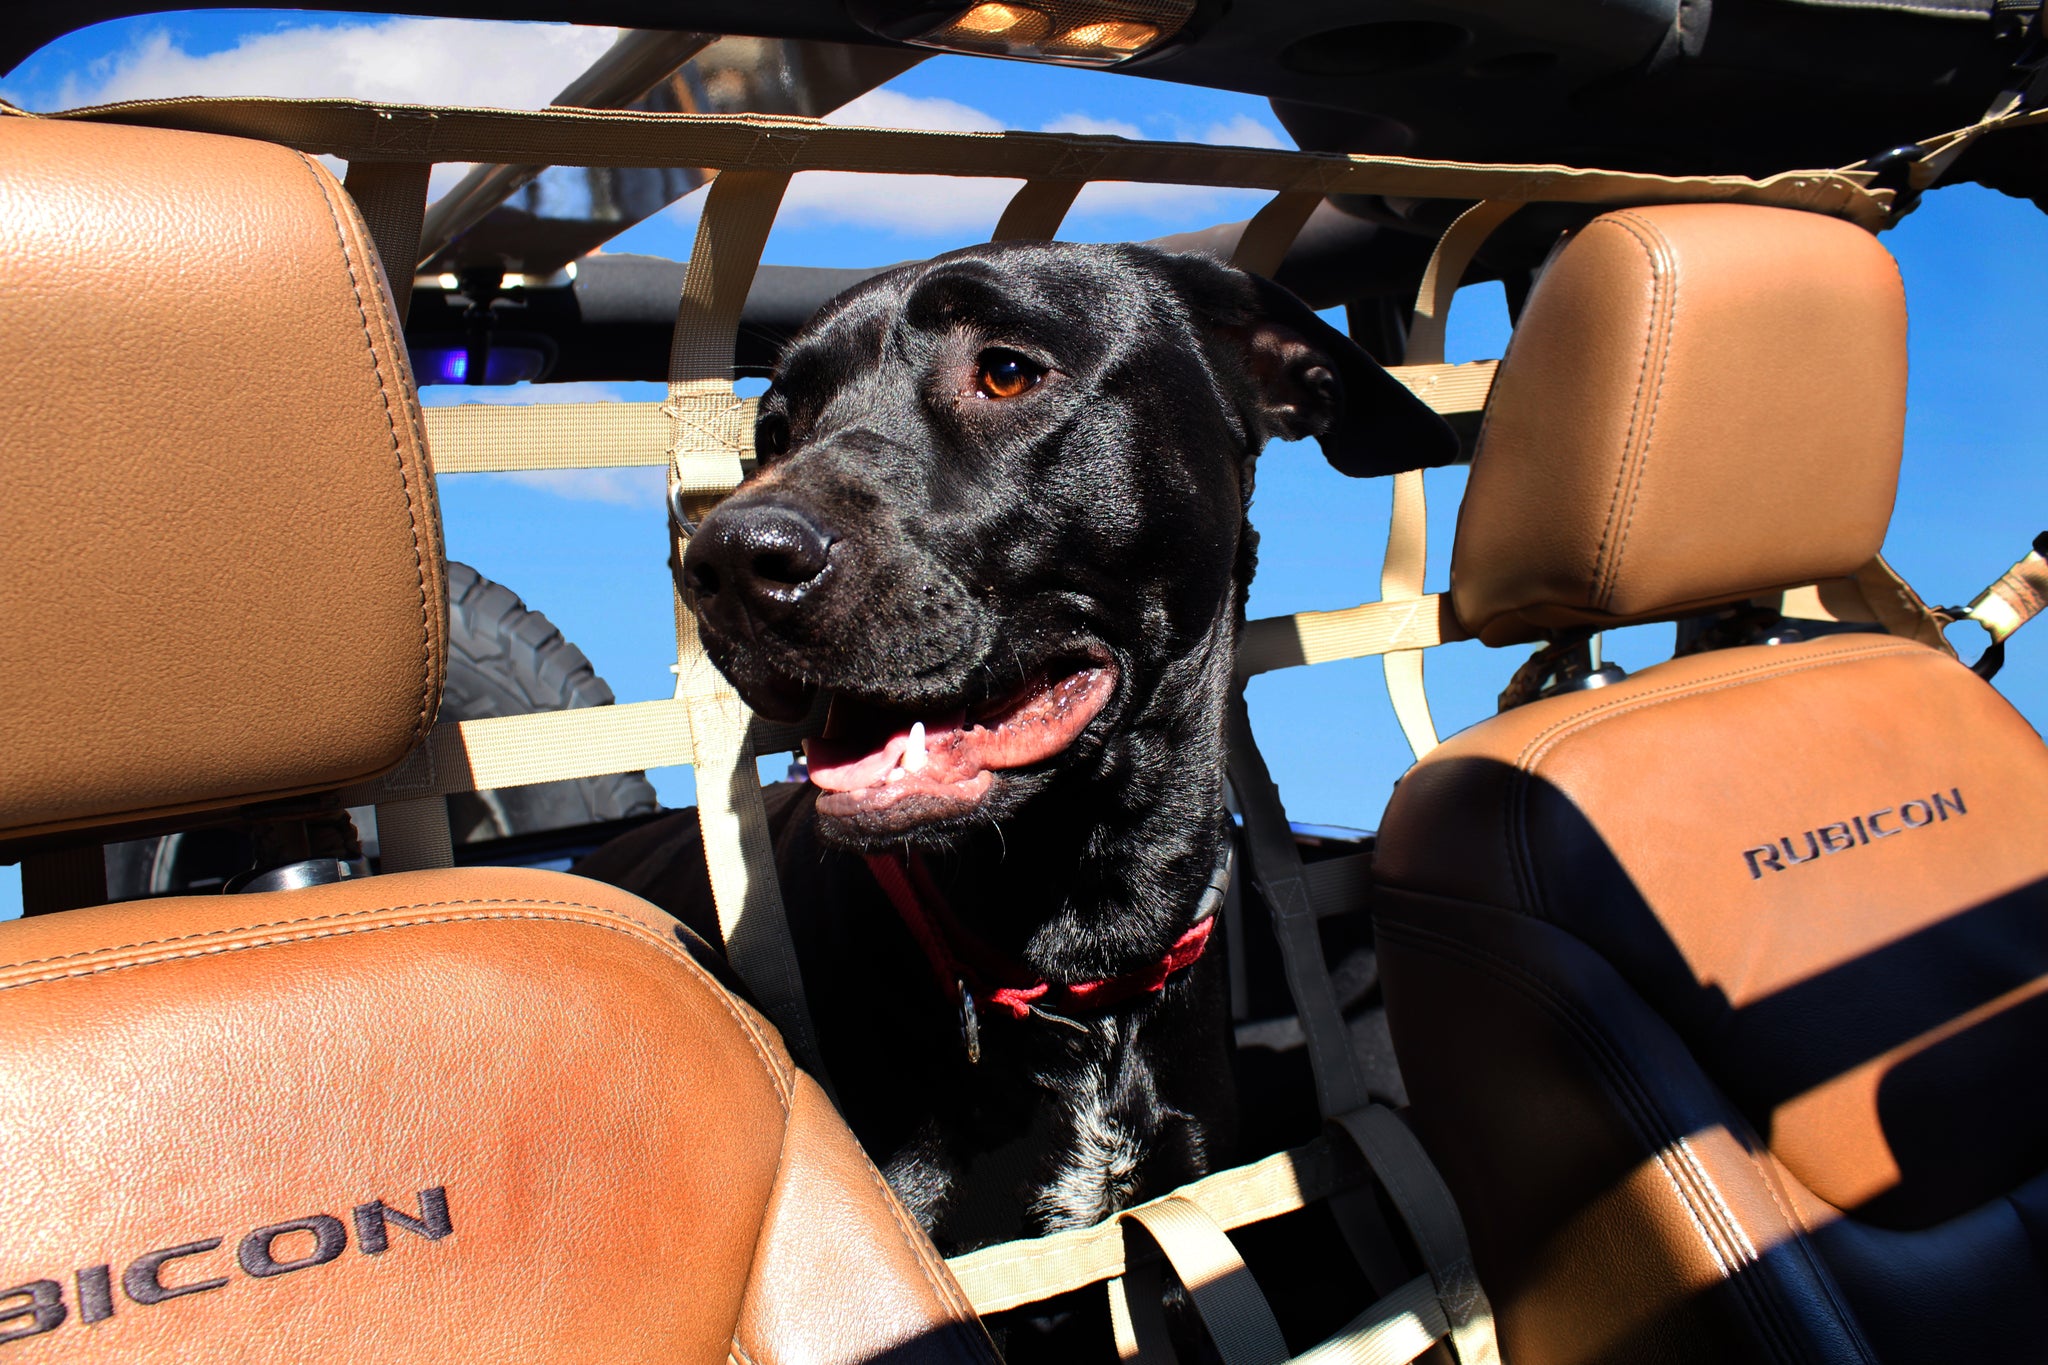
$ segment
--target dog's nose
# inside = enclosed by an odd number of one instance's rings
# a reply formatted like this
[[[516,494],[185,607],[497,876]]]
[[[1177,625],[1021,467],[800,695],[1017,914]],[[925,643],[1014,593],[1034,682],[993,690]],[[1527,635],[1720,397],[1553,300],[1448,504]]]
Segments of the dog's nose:
[[[720,507],[705,519],[690,541],[684,560],[684,580],[696,596],[699,611],[722,613],[737,609],[770,620],[795,603],[825,570],[832,537],[803,510],[779,502]]]

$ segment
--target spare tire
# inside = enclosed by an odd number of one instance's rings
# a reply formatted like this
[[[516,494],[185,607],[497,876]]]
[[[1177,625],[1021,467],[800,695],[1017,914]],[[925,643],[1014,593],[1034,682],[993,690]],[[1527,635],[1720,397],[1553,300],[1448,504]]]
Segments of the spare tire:
[[[458,561],[447,564],[449,601],[449,662],[440,720],[464,720],[613,704],[616,698],[579,648],[567,641],[546,617],[528,608],[515,593]],[[476,793],[453,794],[448,798],[451,833],[457,844],[655,813],[659,808],[653,787],[640,772],[632,772]]]

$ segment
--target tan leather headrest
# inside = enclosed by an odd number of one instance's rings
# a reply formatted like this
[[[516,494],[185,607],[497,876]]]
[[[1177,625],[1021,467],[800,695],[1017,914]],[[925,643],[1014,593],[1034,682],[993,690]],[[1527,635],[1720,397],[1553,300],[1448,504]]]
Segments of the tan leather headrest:
[[[1906,367],[1904,294],[1894,261],[1869,233],[1844,222],[1791,210],[1739,205],[1685,205],[1612,212],[1597,218],[1555,252],[1529,299],[1497,376],[1459,519],[1452,569],[1452,603],[1459,620],[1489,645],[1535,640],[1559,629],[1668,619],[1765,591],[1848,575],[1879,551],[1895,495],[1904,421]]]
[[[225,805],[345,785],[393,767],[432,724],[444,673],[446,610],[438,510],[407,358],[365,229],[341,187],[315,160],[270,144],[198,134],[0,118],[0,465],[6,481],[7,535],[0,542],[0,755],[0,838]]]

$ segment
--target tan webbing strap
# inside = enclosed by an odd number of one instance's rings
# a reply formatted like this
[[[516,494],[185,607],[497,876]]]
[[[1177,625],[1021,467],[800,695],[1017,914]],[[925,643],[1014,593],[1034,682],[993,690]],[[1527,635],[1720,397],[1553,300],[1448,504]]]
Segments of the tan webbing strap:
[[[427,161],[358,161],[349,164],[343,185],[358,206],[380,261],[400,324],[407,318],[418,254],[418,248],[432,163]]]
[[[1017,240],[1049,240],[1054,237],[1086,182],[1078,179],[1037,179],[1028,181],[1015,193],[1006,206],[990,239],[994,242]]]
[[[1141,1226],[1153,1239],[1188,1291],[1223,1361],[1284,1361],[1288,1356],[1270,1307],[1226,1233],[1196,1205],[1172,1195],[1125,1214],[1119,1222]],[[1328,1340],[1293,1360],[1296,1365],[1405,1365],[1452,1333],[1452,1324],[1430,1274],[1403,1283],[1370,1306]],[[1134,1253],[1126,1275],[1109,1281],[1110,1316],[1120,1362],[1148,1365],[1176,1359],[1166,1336],[1157,1259]]]
[[[1282,1365],[1289,1358],[1285,1342],[1272,1310],[1227,1234],[1193,1202],[1171,1195],[1130,1210],[1121,1220],[1127,1229],[1135,1223],[1155,1241],[1191,1298],[1224,1365]],[[1134,1308],[1130,1316],[1142,1334],[1145,1320]]]
[[[947,1263],[978,1314],[984,1315],[1027,1304],[1121,1275],[1127,1270],[1122,1233],[1113,1221],[988,1247],[950,1259]],[[1229,1229],[1274,1218],[1353,1187],[1364,1177],[1364,1166],[1346,1144],[1321,1137],[1310,1144],[1202,1178],[1174,1192],[1174,1196],[1197,1204],[1218,1226]]]
[[[384,801],[376,803],[380,872],[391,872],[453,866],[452,840],[444,794],[434,794],[422,797]]]
[[[670,463],[674,424],[664,403],[581,402],[509,405],[469,404],[425,409],[423,414],[437,474],[511,470],[665,466]]]
[[[1270,278],[1276,274],[1290,247],[1314,210],[1323,200],[1322,191],[1316,190],[1288,190],[1275,196],[1248,221],[1231,255],[1230,264],[1239,269]]]
[[[1295,1358],[1294,1365],[1406,1365],[1448,1334],[1449,1324],[1429,1276],[1416,1277],[1379,1300],[1327,1342]]]
[[[497,789],[688,763],[693,752],[686,709],[672,700],[659,700],[436,724],[426,741],[389,774],[343,791],[346,805],[380,804],[454,793]]]
[[[728,960],[781,1033],[793,1056],[829,1089],[775,872],[772,846],[749,729],[751,716],[735,689],[710,665],[679,587],[674,598],[678,656],[676,701],[687,710],[704,851]],[[734,395],[730,381],[733,349],[744,301],[790,176],[781,171],[726,171],[716,177],[708,192],[682,291],[671,353],[668,407],[672,425],[670,482],[693,523],[740,480],[742,453],[751,449],[751,427],[741,422],[749,406]],[[675,568],[679,573],[689,528],[672,522]]]
[[[1388,371],[1438,413],[1448,415],[1483,412],[1500,363],[1497,359],[1456,364],[1423,364],[1388,366]]]
[[[1229,774],[1243,820],[1244,849],[1251,881],[1269,910],[1316,1084],[1319,1111],[1328,1118],[1365,1105],[1368,1095],[1329,976],[1323,953],[1316,909],[1281,799],[1253,736],[1242,692],[1229,701]]]
[[[775,214],[790,180],[788,173],[771,171],[727,171],[716,177],[709,189],[686,273],[671,350],[667,406],[671,422],[671,477],[695,521],[740,480],[740,459],[752,449],[752,425],[744,421],[753,406],[733,393],[732,355],[741,313]]]
[[[2048,606],[2048,555],[2048,532],[2035,538],[2032,549],[2004,574],[1969,603],[1965,615],[1984,627],[1995,644],[2001,644],[2022,626]]]
[[[1106,1283],[1114,1344],[1120,1365],[1177,1365],[1177,1355],[1172,1350],[1163,1313],[1163,1261],[1155,1257],[1140,1262],[1123,1275],[1111,1279]]]
[[[1405,366],[1438,365],[1444,364],[1447,322],[1453,299],[1474,256],[1491,234],[1523,205],[1521,198],[1500,198],[1475,204],[1451,223],[1437,243],[1420,284],[1403,360]]]
[[[1494,230],[1520,207],[1518,200],[1486,200],[1465,211],[1442,235],[1426,268],[1415,305],[1404,362],[1406,366],[1443,365],[1447,316],[1456,290],[1477,250]],[[1383,603],[1416,599],[1423,594],[1426,567],[1427,515],[1423,471],[1413,470],[1395,475],[1388,545],[1382,573],[1381,596]],[[1382,658],[1390,699],[1403,732],[1417,760],[1439,744],[1426,696],[1422,648],[1389,649]]]
[[[2048,110],[2019,111],[2017,92],[2004,92],[1975,124],[1937,136],[1920,140],[1925,153],[1907,166],[1908,182],[1914,190],[1923,191],[1933,187],[1969,147],[1986,135],[2009,129],[2028,126],[2048,119]]]
[[[187,98],[127,102],[68,111],[58,118],[181,128],[265,139],[349,160],[460,161],[548,165],[857,171],[1025,179],[1124,180],[1153,183],[1477,200],[1499,198],[1597,204],[1748,201],[1843,216],[1873,230],[1883,225],[1891,195],[1867,189],[1868,173],[1808,169],[1754,180],[1738,176],[1669,176],[1545,165],[1502,165],[1139,141],[1075,134],[944,132],[864,128],[789,116],[661,114],[573,109],[511,110],[249,97]]]
[[[1426,560],[1427,516],[1423,471],[1407,470],[1394,475],[1388,545],[1383,565],[1381,603],[1419,604]],[[1422,648],[1398,648],[1382,653],[1382,666],[1391,703],[1402,732],[1417,760],[1427,755],[1439,742],[1428,705],[1424,681],[1424,654]]]
[[[1944,619],[1929,607],[1914,589],[1879,554],[1849,579],[1887,633],[1911,639],[1955,657],[1955,649],[1943,633]]]
[[[1256,744],[1241,690],[1230,702],[1230,778],[1240,805],[1251,880],[1268,907],[1307,1046],[1321,1110],[1326,1115],[1347,1110],[1365,1102],[1366,1093],[1322,954],[1315,908],[1280,798]],[[1320,190],[1291,189],[1278,194],[1249,220],[1231,256],[1232,265],[1269,278],[1278,268],[1292,242],[1323,197]],[[1275,633],[1269,628],[1263,635],[1270,641]]]
[[[1338,1117],[1337,1122],[1358,1146],[1403,1219],[1430,1274],[1437,1297],[1448,1320],[1451,1344],[1461,1365],[1498,1365],[1500,1359],[1490,1304],[1478,1280],[1461,1219],[1454,1200],[1422,1146],[1397,1116],[1382,1106],[1374,1105]]]
[[[437,724],[425,742],[390,773],[342,791],[345,805],[377,805],[435,795],[492,790],[692,763],[695,747],[687,705],[673,698]],[[810,722],[772,723],[755,718],[750,729],[757,752],[781,752],[794,748],[814,727]]]
[[[1427,594],[1326,612],[1308,612],[1249,621],[1240,636],[1237,673],[1243,678],[1281,668],[1406,651],[1418,651],[1471,637],[1452,612],[1447,596]]]

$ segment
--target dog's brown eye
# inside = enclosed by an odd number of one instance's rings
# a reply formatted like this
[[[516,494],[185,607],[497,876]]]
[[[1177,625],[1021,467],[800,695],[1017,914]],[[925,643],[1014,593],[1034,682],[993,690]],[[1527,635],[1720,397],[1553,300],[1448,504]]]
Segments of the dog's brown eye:
[[[757,457],[767,458],[781,455],[787,451],[789,442],[789,426],[787,418],[784,414],[772,410],[760,413],[755,430],[755,447]]]
[[[1047,372],[1028,358],[1016,352],[1002,349],[992,349],[981,354],[978,360],[977,390],[984,396],[995,399],[1015,398],[1036,386]]]

